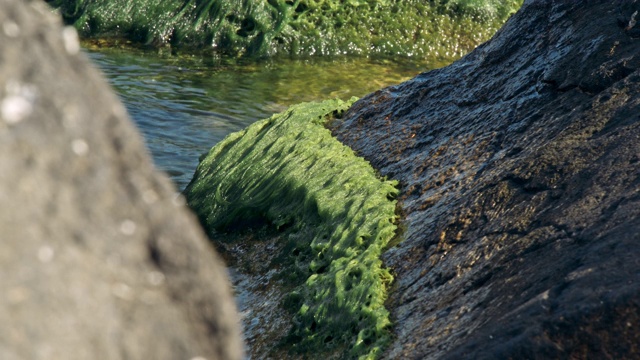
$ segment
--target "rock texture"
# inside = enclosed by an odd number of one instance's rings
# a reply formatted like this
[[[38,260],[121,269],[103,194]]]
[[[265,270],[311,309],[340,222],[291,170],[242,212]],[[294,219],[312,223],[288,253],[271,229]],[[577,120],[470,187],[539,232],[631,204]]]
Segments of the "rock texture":
[[[167,178],[155,171],[139,136],[130,122],[123,107],[98,73],[80,52],[75,29],[64,28],[43,2],[0,0],[0,218],[2,246],[0,256],[0,347],[0,359],[242,359],[242,347],[235,308],[223,265],[210,247],[193,216],[184,208]]]
[[[598,358],[631,359],[640,356],[640,24],[636,24],[640,1],[528,1],[491,40],[449,67],[426,73],[398,86],[381,90],[357,102],[334,129],[335,134],[385,174],[401,182],[406,231],[404,242],[386,253],[385,262],[395,272],[396,282],[388,303],[394,318],[397,338],[386,354],[388,358],[419,359]]]

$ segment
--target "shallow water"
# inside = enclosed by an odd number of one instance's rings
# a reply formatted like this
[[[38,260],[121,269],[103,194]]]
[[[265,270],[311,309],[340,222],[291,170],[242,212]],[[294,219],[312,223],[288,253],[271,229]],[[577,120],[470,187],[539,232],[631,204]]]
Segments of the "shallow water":
[[[347,99],[353,96],[362,96],[386,86],[397,84],[431,68],[442,66],[442,62],[411,59],[397,61],[364,58],[274,59],[259,61],[241,61],[199,56],[174,56],[139,50],[89,47],[87,51],[90,58],[100,67],[122,99],[135,123],[142,133],[157,167],[167,172],[180,191],[188,184],[198,163],[199,156],[228,135],[295,103],[333,98]]]

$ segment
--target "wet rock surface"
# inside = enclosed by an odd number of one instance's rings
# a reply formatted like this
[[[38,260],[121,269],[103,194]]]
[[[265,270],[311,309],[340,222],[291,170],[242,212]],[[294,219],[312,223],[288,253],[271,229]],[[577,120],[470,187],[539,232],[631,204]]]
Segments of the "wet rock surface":
[[[123,107],[98,73],[80,52],[75,30],[63,27],[43,2],[0,0],[0,223],[2,246],[0,253],[0,323],[0,359],[242,359],[242,348],[235,307],[222,262],[214,253],[194,218],[183,206],[168,179],[155,170],[139,136],[130,122]]]
[[[638,358],[640,350],[640,123],[640,29],[636,23],[640,1],[609,2],[527,1],[522,8],[493,39],[449,67],[425,73],[403,84],[374,93],[356,103],[333,130],[339,139],[370,161],[383,174],[401,181],[406,230],[404,242],[387,252],[383,259],[396,275],[388,303],[395,325],[396,339],[385,355],[389,358],[425,359],[496,358]]]
[[[238,309],[242,318],[244,339],[246,343],[246,351],[252,359],[269,359],[280,360],[301,358],[301,354],[289,353],[287,346],[283,346],[283,341],[292,328],[291,315],[281,306],[286,299],[286,295],[294,289],[294,285],[278,276],[283,269],[277,260],[286,244],[286,238],[275,230],[264,227],[260,229],[251,229],[235,234],[219,234],[211,238],[228,266],[234,287]]]

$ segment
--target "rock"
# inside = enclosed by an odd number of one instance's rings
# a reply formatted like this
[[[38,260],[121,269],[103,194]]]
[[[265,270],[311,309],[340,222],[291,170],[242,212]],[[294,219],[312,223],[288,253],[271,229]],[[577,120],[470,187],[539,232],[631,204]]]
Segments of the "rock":
[[[357,102],[333,130],[337,137],[371,162],[383,174],[400,181],[406,230],[405,240],[382,256],[397,278],[389,300],[397,337],[386,353],[387,358],[426,359],[456,359],[639,358],[640,353],[640,141],[640,41],[634,20],[640,6],[636,1],[604,2],[528,1],[491,40],[451,66],[422,74],[403,84],[378,91]]]
[[[166,177],[155,170],[139,136],[122,106],[106,83],[81,52],[75,30],[63,27],[44,2],[0,0],[0,170],[0,227],[2,231],[2,249],[0,253],[0,323],[0,359],[242,359],[242,345],[235,307],[223,265]]]

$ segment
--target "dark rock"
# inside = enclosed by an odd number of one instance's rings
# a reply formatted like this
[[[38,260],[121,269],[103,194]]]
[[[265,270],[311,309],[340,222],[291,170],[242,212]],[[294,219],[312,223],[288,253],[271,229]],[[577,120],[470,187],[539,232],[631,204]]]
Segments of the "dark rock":
[[[388,358],[508,359],[587,358],[640,358],[640,143],[640,44],[633,20],[640,9],[639,1],[528,1],[491,40],[449,67],[425,73],[403,84],[376,92],[356,103],[334,130],[338,137],[385,174],[401,181],[406,230],[404,242],[387,252],[384,259],[397,276],[389,301],[397,338],[386,354]]]
[[[192,215],[185,209],[168,179],[156,171],[124,109],[105,82],[80,51],[75,30],[63,27],[43,2],[0,0],[0,224],[2,243],[0,254],[0,359],[242,359],[242,349],[235,307],[222,263],[214,253]]]

